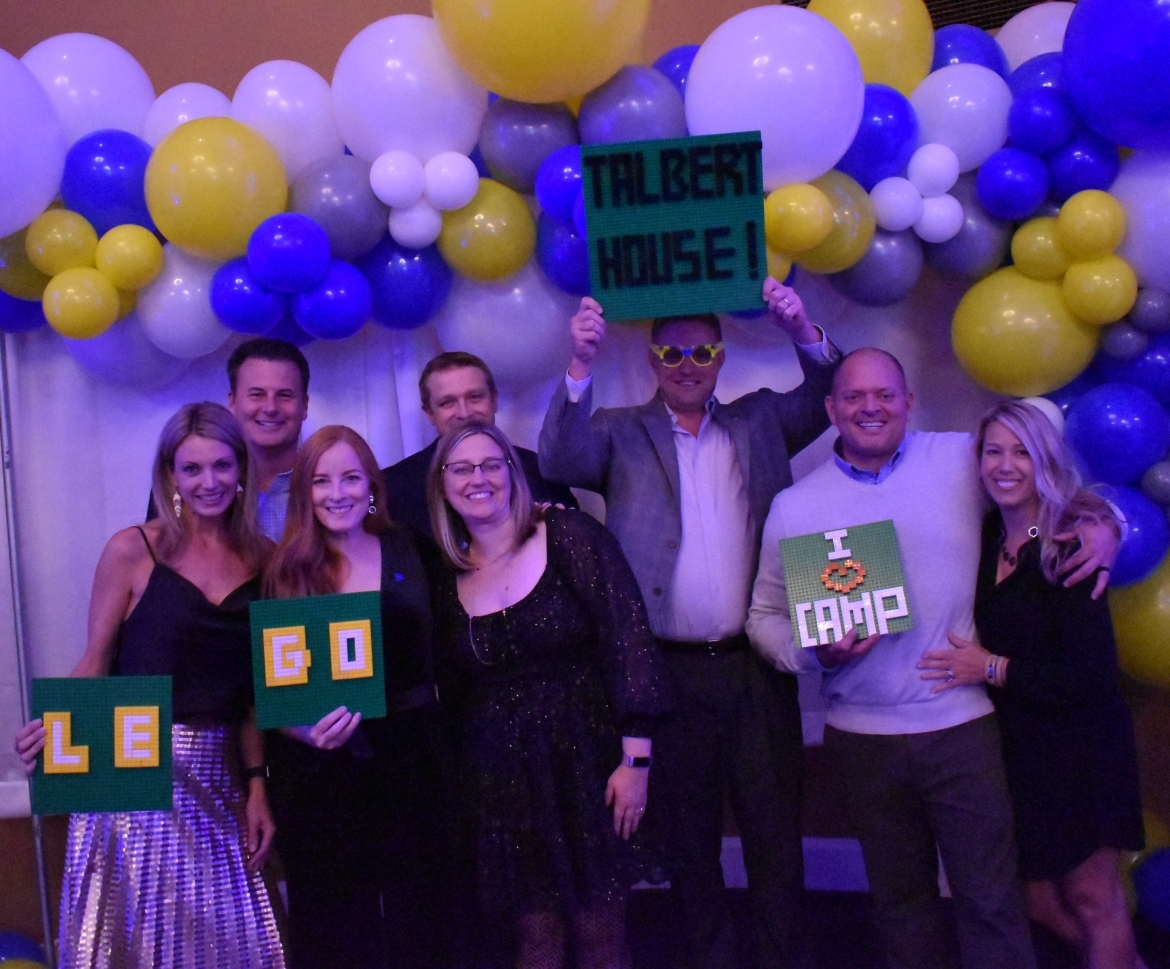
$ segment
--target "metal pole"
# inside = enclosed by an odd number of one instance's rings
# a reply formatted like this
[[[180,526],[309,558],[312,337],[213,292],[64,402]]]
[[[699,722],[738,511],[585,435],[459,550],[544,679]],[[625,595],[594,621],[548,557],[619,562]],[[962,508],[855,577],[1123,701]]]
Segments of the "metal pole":
[[[3,483],[6,515],[7,537],[17,661],[21,690],[22,719],[27,722],[30,715],[30,705],[28,664],[25,647],[15,505],[13,434],[12,430],[8,346],[9,336],[5,334],[0,343],[0,440],[3,456]],[[54,969],[56,962],[41,818],[33,814],[32,824],[45,951],[50,969]]]

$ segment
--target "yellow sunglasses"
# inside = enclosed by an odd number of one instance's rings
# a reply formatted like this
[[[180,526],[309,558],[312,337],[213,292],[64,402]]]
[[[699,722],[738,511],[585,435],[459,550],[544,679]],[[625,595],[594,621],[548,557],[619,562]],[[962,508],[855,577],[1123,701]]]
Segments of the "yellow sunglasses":
[[[696,366],[703,367],[709,366],[723,349],[722,342],[711,344],[702,344],[694,346],[683,347],[670,345],[661,345],[651,344],[650,348],[659,358],[665,367],[672,368],[680,366],[685,358],[689,357]]]

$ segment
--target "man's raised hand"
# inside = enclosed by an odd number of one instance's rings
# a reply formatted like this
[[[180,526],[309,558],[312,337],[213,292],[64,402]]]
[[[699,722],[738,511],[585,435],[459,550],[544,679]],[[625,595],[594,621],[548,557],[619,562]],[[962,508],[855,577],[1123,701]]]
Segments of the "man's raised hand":
[[[591,376],[592,366],[606,331],[606,323],[602,315],[602,307],[590,297],[583,297],[577,313],[570,320],[570,329],[573,348],[573,353],[568,372],[570,377],[575,380],[583,380]]]

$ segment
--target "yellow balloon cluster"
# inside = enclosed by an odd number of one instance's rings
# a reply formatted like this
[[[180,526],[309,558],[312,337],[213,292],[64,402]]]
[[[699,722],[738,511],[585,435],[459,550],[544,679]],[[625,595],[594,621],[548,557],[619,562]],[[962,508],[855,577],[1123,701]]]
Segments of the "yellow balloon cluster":
[[[163,249],[156,236],[142,226],[130,224],[115,227],[107,232],[97,244],[95,255],[96,268],[106,275],[118,289],[135,291],[152,282],[162,270],[164,258]]]
[[[808,183],[798,183],[781,187],[771,192],[765,200],[765,229],[768,248],[778,253],[791,254],[805,251],[821,244],[834,227],[833,206],[828,197],[818,188]]]
[[[827,198],[832,208],[832,224],[828,233],[819,244],[794,255],[794,261],[803,268],[813,272],[826,274],[840,272],[858,262],[866,253],[875,235],[876,223],[873,205],[867,192],[851,177],[837,170],[831,170],[810,184]]]
[[[866,82],[883,84],[895,88],[907,97],[930,71],[934,50],[934,32],[930,14],[923,0],[810,0],[807,9],[824,17],[832,23],[845,35],[858,57]]]
[[[1109,595],[1120,666],[1128,674],[1136,679],[1159,687],[1170,687],[1170,555],[1142,582],[1120,588],[1111,588]]]
[[[31,300],[40,300],[50,277],[38,270],[29,259],[25,246],[27,228],[0,240],[0,290],[18,299]]]
[[[103,273],[92,267],[69,268],[53,277],[45,290],[42,301],[43,310],[50,326],[65,337],[76,339],[89,339],[104,333],[119,318],[120,308],[118,291]]]
[[[442,256],[455,271],[471,279],[489,281],[508,277],[521,269],[531,257],[535,249],[536,235],[535,222],[526,200],[513,190],[492,179],[481,179],[477,193],[471,203],[461,209],[444,213],[442,230],[437,243]]]
[[[1057,232],[1057,219],[1052,217],[1037,217],[1023,224],[1015,233],[1011,242],[1011,254],[1014,265],[1025,275],[1038,280],[1053,280],[1062,278],[1070,264],[1070,257],[1060,241]]]
[[[50,209],[39,216],[26,228],[25,247],[29,262],[43,274],[52,277],[69,269],[94,266],[94,257],[98,239],[96,232],[90,223],[78,213],[63,209]]]

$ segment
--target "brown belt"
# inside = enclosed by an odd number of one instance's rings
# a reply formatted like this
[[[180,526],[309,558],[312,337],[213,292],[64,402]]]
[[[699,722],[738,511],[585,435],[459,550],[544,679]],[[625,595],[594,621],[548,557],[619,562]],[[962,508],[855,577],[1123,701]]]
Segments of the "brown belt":
[[[748,648],[750,644],[746,633],[740,633],[733,636],[718,640],[706,641],[682,641],[658,638],[658,642],[666,652],[699,655],[705,654],[713,656],[731,654]]]

